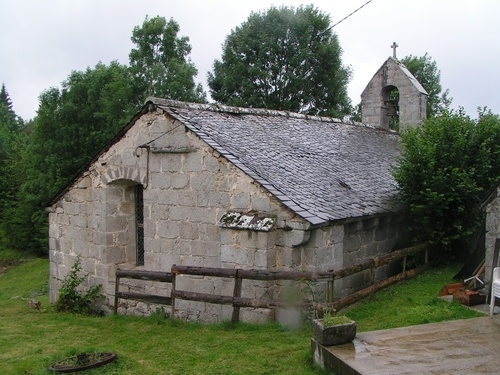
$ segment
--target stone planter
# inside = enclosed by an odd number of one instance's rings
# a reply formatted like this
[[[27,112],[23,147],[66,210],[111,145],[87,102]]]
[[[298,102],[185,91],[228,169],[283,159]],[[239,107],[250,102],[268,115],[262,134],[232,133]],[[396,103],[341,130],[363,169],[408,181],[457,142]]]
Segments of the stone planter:
[[[316,341],[322,345],[327,346],[337,345],[341,345],[352,341],[356,335],[356,328],[357,326],[355,320],[348,323],[335,325],[331,325],[326,327],[323,324],[323,319],[313,319],[313,336]]]

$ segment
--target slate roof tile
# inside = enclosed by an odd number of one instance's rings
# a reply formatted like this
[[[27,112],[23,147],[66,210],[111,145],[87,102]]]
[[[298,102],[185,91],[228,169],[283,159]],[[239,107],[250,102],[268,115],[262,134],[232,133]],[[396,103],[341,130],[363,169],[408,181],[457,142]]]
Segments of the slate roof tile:
[[[389,167],[395,163],[400,150],[399,136],[392,132],[378,129],[362,124],[348,124],[336,119],[269,110],[202,105],[155,99],[149,99],[170,115],[181,122],[222,155],[258,182],[291,210],[313,224],[322,224],[343,219],[391,212],[401,208],[396,199],[396,183],[389,171]]]

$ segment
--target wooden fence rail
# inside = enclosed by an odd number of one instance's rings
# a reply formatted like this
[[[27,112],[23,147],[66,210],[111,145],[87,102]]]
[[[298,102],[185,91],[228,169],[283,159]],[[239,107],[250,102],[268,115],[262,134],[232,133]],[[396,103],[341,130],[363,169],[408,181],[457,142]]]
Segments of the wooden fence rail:
[[[132,292],[127,292],[119,291],[120,279],[124,278],[131,279],[137,279],[149,281],[164,282],[171,283],[173,278],[172,273],[140,270],[125,270],[117,269],[116,271],[114,307],[114,314],[117,314],[118,303],[118,299],[127,299],[156,304],[171,305],[172,301],[171,297]]]
[[[158,304],[171,305],[172,317],[175,316],[175,300],[178,299],[217,304],[233,305],[232,322],[239,322],[240,308],[244,307],[261,308],[276,308],[284,306],[283,302],[271,300],[263,300],[241,297],[242,291],[242,283],[244,279],[267,281],[265,280],[327,281],[326,303],[329,308],[340,309],[376,291],[403,279],[414,276],[424,268],[428,261],[427,244],[422,244],[373,258],[365,262],[361,263],[338,270],[334,270],[323,272],[307,272],[264,269],[254,269],[250,270],[186,266],[173,265],[170,273],[164,272],[121,270],[116,270],[115,301],[114,311],[116,315],[119,298],[136,300]],[[225,296],[181,290],[176,289],[176,278],[180,275],[191,275],[230,278],[235,280],[232,296]],[[120,278],[127,278],[172,283],[171,293],[169,297],[158,296],[131,292],[123,292],[119,291]],[[366,270],[371,270],[371,283],[368,287],[343,298],[334,301],[334,281]],[[375,283],[375,271],[380,267],[400,259],[403,259],[403,269],[401,273],[392,277]],[[406,269],[406,258],[425,251],[424,265],[408,271]],[[312,304],[304,303],[304,307]]]

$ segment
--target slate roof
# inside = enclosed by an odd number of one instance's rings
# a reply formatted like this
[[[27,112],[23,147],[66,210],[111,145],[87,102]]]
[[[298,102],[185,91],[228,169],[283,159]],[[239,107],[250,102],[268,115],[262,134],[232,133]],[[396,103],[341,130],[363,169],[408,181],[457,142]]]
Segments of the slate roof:
[[[399,136],[394,132],[377,129],[361,124],[346,124],[337,119],[304,115],[278,111],[195,104],[152,98],[147,99],[187,127],[236,166],[258,182],[290,209],[312,224],[320,224],[357,217],[378,215],[399,210],[401,206],[396,199],[396,183],[389,171],[390,166],[395,164],[400,148]]]

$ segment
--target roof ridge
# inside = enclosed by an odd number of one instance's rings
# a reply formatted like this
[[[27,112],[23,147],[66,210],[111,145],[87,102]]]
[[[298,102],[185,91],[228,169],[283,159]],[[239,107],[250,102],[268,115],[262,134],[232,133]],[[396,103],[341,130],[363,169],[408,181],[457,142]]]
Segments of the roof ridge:
[[[216,103],[209,104],[186,102],[176,100],[153,97],[149,97],[145,100],[145,104],[150,103],[161,106],[177,107],[194,110],[209,111],[226,113],[239,114],[261,115],[270,116],[277,116],[291,118],[312,120],[322,122],[347,124],[348,125],[358,125],[372,128],[372,126],[359,122],[351,120],[339,119],[334,117],[313,115],[303,114],[294,112],[261,108],[253,108],[229,106]]]

